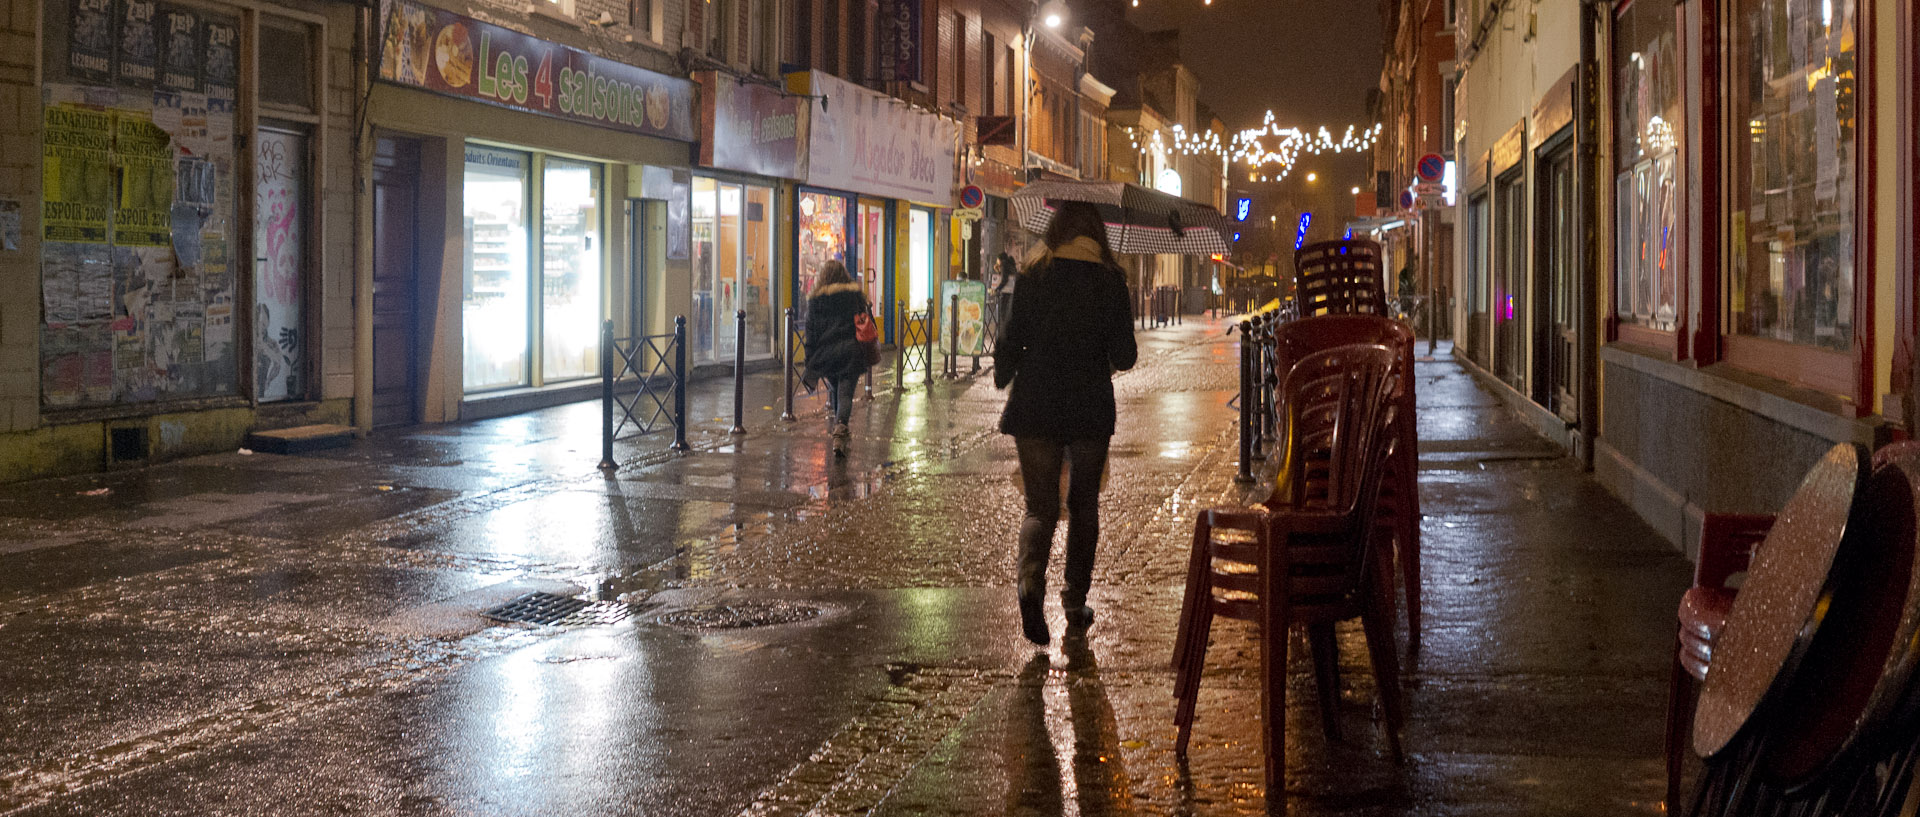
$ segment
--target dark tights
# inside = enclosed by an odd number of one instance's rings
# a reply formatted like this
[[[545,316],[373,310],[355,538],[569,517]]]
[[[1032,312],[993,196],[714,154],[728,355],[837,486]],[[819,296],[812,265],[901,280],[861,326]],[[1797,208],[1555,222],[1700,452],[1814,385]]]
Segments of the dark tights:
[[[1064,466],[1069,474],[1066,502],[1068,525],[1064,585],[1061,591],[1062,607],[1073,610],[1084,605],[1090,586],[1099,530],[1098,503],[1110,439],[1106,437],[1061,441],[1029,437],[1015,437],[1025,493],[1026,510],[1019,537],[1019,594],[1024,598],[1038,598],[1045,593],[1045,573],[1061,508],[1061,475]]]

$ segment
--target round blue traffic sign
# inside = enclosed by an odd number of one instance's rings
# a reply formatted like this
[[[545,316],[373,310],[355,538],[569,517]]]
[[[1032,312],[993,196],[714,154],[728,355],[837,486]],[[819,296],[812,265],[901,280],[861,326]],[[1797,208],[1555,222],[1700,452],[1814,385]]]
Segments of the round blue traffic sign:
[[[1445,160],[1441,155],[1429,153],[1423,156],[1417,164],[1416,169],[1417,174],[1422,181],[1429,182],[1437,182],[1442,180],[1445,170]]]
[[[967,185],[960,192],[960,202],[964,208],[979,208],[984,202],[985,194],[979,186]]]

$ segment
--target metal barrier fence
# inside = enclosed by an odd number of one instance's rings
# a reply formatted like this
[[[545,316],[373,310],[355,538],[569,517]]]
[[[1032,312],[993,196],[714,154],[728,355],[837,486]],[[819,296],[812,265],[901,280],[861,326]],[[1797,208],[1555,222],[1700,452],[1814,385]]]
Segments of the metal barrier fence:
[[[932,357],[933,345],[933,301],[930,297],[925,311],[910,311],[905,300],[898,302],[899,349],[895,361],[895,382],[897,387],[905,387],[905,373],[918,367],[924,370],[926,383],[931,384],[934,377]]]
[[[1236,399],[1239,411],[1239,461],[1235,481],[1242,484],[1253,483],[1252,466],[1253,460],[1263,460],[1272,453],[1271,447],[1277,440],[1279,413],[1276,397],[1280,376],[1277,357],[1276,329],[1292,318],[1281,307],[1253,314],[1233,328],[1241,334],[1240,361],[1240,391]]]
[[[673,451],[687,451],[690,447],[686,439],[685,339],[686,317],[678,316],[672,333],[615,339],[613,320],[604,321],[601,341],[602,397],[602,459],[598,467],[606,471],[619,467],[612,454],[615,440],[653,433],[668,424],[674,431]],[[622,434],[631,426],[633,432]]]

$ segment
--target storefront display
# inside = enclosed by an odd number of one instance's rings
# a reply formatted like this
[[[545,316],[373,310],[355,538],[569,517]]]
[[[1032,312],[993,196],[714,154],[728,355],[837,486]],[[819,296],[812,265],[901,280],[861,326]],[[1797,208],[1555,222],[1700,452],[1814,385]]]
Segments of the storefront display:
[[[1679,78],[1682,68],[1676,56],[1676,16],[1673,4],[1634,3],[1619,15],[1614,31],[1616,197],[1615,312],[1620,321],[1671,332],[1678,316],[1684,254],[1678,251],[1680,210],[1678,154],[1683,123]]]
[[[887,206],[883,203],[870,200],[862,200],[858,205],[858,229],[853,271],[870,303],[883,304],[888,294],[888,283],[890,232]],[[909,303],[909,309],[923,308],[924,300]]]
[[[543,379],[548,382],[599,376],[599,332],[602,310],[600,166],[549,157],[544,164],[542,195],[544,226],[542,233],[542,323]]]
[[[732,361],[738,330],[735,322],[736,310],[747,314],[746,356],[750,359],[768,358],[773,352],[772,228],[770,222],[773,191],[768,187],[727,182],[696,175],[692,186],[693,306],[689,321],[690,356],[695,361]]]
[[[1729,138],[1731,277],[1729,307],[1733,333],[1845,352],[1853,346],[1855,196],[1856,2],[1849,0],[1812,4],[1796,0],[1743,0],[1734,4],[1730,87],[1731,103],[1727,120],[1742,138]]]
[[[795,306],[804,309],[804,303],[823,264],[829,260],[846,260],[848,245],[848,198],[836,195],[812,191],[801,191],[797,197],[797,272]]]
[[[527,349],[530,285],[528,204],[530,155],[470,144],[466,148],[463,198],[467,233],[463,312],[464,386],[467,392],[526,385],[529,379]]]
[[[909,215],[909,273],[909,298],[911,302],[922,302],[933,293],[934,259],[933,255],[934,227],[932,211],[917,207],[911,209]]]

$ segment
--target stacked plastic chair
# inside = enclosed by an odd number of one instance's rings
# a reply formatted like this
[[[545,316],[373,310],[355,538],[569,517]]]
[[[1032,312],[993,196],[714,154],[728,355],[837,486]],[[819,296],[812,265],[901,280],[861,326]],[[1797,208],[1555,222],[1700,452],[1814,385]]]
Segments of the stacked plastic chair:
[[[1286,673],[1290,626],[1303,625],[1309,636],[1323,722],[1330,736],[1336,735],[1337,663],[1332,629],[1337,622],[1357,617],[1363,622],[1392,754],[1399,760],[1402,714],[1393,622],[1392,574],[1371,541],[1382,476],[1401,436],[1397,427],[1410,419],[1391,398],[1404,374],[1397,351],[1380,344],[1352,344],[1316,351],[1294,361],[1280,394],[1286,411],[1283,463],[1274,497],[1259,507],[1204,510],[1197,520],[1174,656],[1177,736],[1176,751],[1184,756],[1191,734],[1212,622],[1216,616],[1252,621],[1260,627],[1266,783],[1271,805],[1280,802],[1284,792]]]
[[[1383,484],[1377,545],[1391,548],[1399,564],[1406,601],[1409,650],[1417,650],[1420,644],[1422,584],[1420,562],[1420,508],[1417,479],[1418,453],[1414,367],[1415,335],[1408,326],[1390,318],[1380,246],[1368,240],[1341,240],[1307,244],[1295,253],[1295,278],[1298,319],[1279,328],[1288,338],[1281,342],[1276,371],[1284,373],[1289,362],[1315,350],[1347,343],[1384,343],[1398,351],[1405,374],[1394,398],[1407,418]]]

